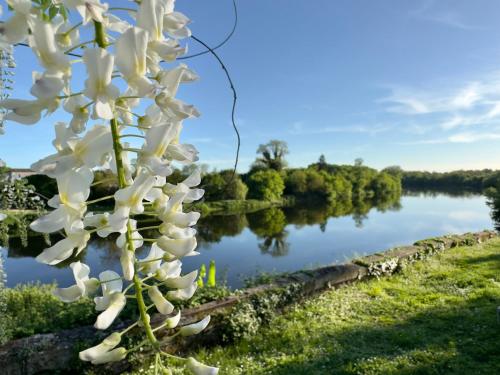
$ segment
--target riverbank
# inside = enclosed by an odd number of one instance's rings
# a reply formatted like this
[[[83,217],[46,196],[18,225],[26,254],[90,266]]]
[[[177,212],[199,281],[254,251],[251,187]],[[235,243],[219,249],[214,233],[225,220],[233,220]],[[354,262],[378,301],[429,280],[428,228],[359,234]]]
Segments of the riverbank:
[[[500,373],[500,327],[496,315],[496,309],[500,304],[500,239],[496,238],[479,245],[454,248],[413,264],[392,277],[369,280],[333,290],[295,306],[288,312],[271,320],[268,327],[260,329],[257,334],[242,340],[234,345],[203,350],[191,354],[201,361],[221,367],[221,372],[227,374],[401,374],[487,374]],[[133,374],[148,373],[146,367]]]
[[[178,342],[175,347],[168,345],[167,350],[184,352],[194,344],[208,349],[225,342],[225,346],[197,354],[207,361],[228,369],[227,373],[320,373],[329,366],[340,373],[391,373],[392,358],[376,364],[378,349],[383,358],[392,356],[397,359],[395,366],[420,366],[419,359],[432,363],[432,355],[441,344],[450,343],[458,352],[448,351],[443,354],[453,359],[464,351],[473,358],[465,358],[466,363],[476,361],[491,353],[491,341],[500,338],[490,334],[496,323],[495,310],[500,301],[498,273],[498,254],[500,239],[490,240],[487,245],[475,246],[497,236],[491,231],[458,236],[446,236],[417,242],[415,245],[396,248],[359,259],[347,264],[297,272],[286,276],[272,279],[270,283],[241,291],[221,299],[224,295],[213,296],[215,301],[184,311],[181,325],[189,324],[210,313],[213,322],[208,332],[198,337],[192,342]],[[39,366],[39,356],[42,355],[47,371],[74,365],[73,358],[80,341],[94,342],[102,338],[100,333],[87,326],[68,330],[53,334],[39,335],[11,342],[0,349],[0,365],[9,367],[17,375],[17,365],[11,362],[11,357],[28,346],[35,346],[40,354],[26,357],[23,363],[28,368]],[[46,308],[33,308],[33,299],[30,292],[29,301],[21,299],[13,304],[14,309],[24,306],[27,314],[17,321],[21,326],[32,320],[29,314],[44,315]],[[338,287],[359,280],[394,273],[394,278],[358,283],[308,300],[303,299],[327,288]],[[470,354],[462,339],[470,330],[479,336],[470,342],[476,347],[482,343],[485,350]],[[65,314],[82,316],[82,307],[91,306],[84,302],[84,306],[66,305]],[[131,357],[132,362],[119,365],[119,372],[130,366],[143,366],[145,358]],[[363,363],[368,354],[373,356],[369,364],[375,363],[374,372]],[[160,323],[165,318],[157,313],[151,320],[154,325]],[[311,363],[301,359],[322,356],[319,360]],[[443,337],[436,341],[432,330],[441,332]],[[373,351],[378,334],[381,341]],[[317,352],[318,345],[329,350]],[[351,350],[360,356],[348,356]],[[431,257],[433,261],[416,262]],[[283,309],[286,315],[277,318]],[[126,323],[118,323],[117,330]]]

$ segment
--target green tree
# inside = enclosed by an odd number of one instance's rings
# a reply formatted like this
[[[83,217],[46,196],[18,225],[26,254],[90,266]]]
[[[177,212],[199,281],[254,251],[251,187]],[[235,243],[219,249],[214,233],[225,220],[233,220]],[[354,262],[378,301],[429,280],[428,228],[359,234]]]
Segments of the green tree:
[[[300,195],[306,193],[308,189],[307,180],[307,174],[304,170],[300,169],[296,169],[289,173],[288,173],[285,181],[286,189],[286,194],[296,195]]]
[[[389,166],[383,169],[381,172],[384,172],[399,179],[401,179],[403,172],[402,168],[399,166],[395,165],[393,166]]]
[[[270,201],[278,200],[282,197],[285,186],[282,178],[280,174],[274,170],[270,169],[271,170],[264,170],[258,171],[250,175],[248,179],[249,197],[256,199],[260,199]]]
[[[289,154],[288,146],[286,142],[278,140],[272,140],[266,144],[262,144],[258,146],[257,153],[263,155],[257,158],[253,166],[254,169],[273,169],[277,171],[281,171],[285,168],[287,164],[285,160],[285,155]]]
[[[354,165],[357,167],[359,167],[363,165],[364,161],[362,158],[356,158],[354,162]]]
[[[317,163],[317,166],[319,170],[325,170],[328,166],[328,162],[327,164],[326,159],[324,155],[325,154],[321,154]]]
[[[245,200],[249,189],[238,174],[233,174],[233,170],[225,170],[225,171],[209,173],[204,176],[202,180],[202,186],[205,190],[205,198],[207,201],[228,200]]]

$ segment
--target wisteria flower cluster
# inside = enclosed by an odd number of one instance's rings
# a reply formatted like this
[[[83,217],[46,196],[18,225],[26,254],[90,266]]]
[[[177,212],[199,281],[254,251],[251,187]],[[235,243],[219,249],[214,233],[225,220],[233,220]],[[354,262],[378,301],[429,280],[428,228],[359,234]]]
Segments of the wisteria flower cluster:
[[[0,48],[9,52],[15,44],[24,43],[30,47],[44,71],[33,73],[32,100],[4,99],[0,104],[6,111],[5,119],[27,125],[38,123],[42,117],[61,109],[69,114],[70,121],[55,123],[54,153],[33,164],[32,169],[56,179],[59,193],[47,202],[53,210],[33,222],[30,229],[43,233],[64,233],[62,239],[38,255],[37,261],[51,265],[59,264],[83,251],[92,235],[103,237],[116,236],[116,244],[121,250],[121,274],[108,270],[93,278],[88,266],[80,262],[71,263],[76,285],[57,289],[56,293],[62,301],[71,302],[85,296],[95,296],[96,310],[100,312],[95,323],[97,330],[109,329],[130,298],[137,302],[139,319],[124,331],[111,333],[101,344],[80,352],[80,359],[97,364],[122,360],[133,350],[120,346],[123,336],[133,328],[142,329],[146,337],[145,341],[155,353],[155,365],[161,369],[166,363],[159,358],[182,362],[194,374],[216,374],[219,369],[199,363],[193,358],[183,359],[163,352],[156,334],[159,329],[169,329],[170,337],[195,335],[209,325],[209,316],[197,323],[178,328],[181,314],[171,302],[190,299],[197,289],[197,271],[181,275],[182,257],[196,255],[196,232],[193,227],[200,215],[196,212],[183,212],[183,205],[201,199],[204,191],[195,187],[200,183],[200,173],[196,170],[182,182],[175,184],[167,182],[175,167],[192,164],[198,160],[196,147],[179,142],[183,120],[200,116],[195,107],[176,98],[180,85],[197,80],[197,75],[184,64],[175,64],[176,59],[188,50],[180,41],[190,36],[189,18],[174,10],[174,0],[143,0],[130,3],[133,8],[114,8],[98,0],[8,0],[9,16],[0,26]],[[114,200],[114,209],[109,212],[92,212],[93,201],[88,200],[96,169],[110,169],[116,177],[119,187],[115,194],[105,198]],[[158,234],[152,238],[143,238],[137,219],[141,215],[156,216],[160,224],[153,228]],[[166,318],[158,327],[151,327],[150,316],[154,308]],[[141,260],[136,255],[136,249],[146,245],[150,246],[149,254]],[[134,148],[126,139],[139,140],[142,144]],[[82,79],[79,67],[82,63],[87,75]]]

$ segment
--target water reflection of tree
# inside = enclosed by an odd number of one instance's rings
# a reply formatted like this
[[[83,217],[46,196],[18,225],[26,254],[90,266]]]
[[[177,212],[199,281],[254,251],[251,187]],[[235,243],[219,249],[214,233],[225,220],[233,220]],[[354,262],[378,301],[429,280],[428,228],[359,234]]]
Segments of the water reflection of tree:
[[[247,226],[260,240],[259,247],[262,252],[274,256],[282,256],[288,253],[290,245],[287,241],[289,233],[285,228],[287,224],[292,224],[299,228],[304,226],[317,225],[321,231],[325,231],[329,218],[351,215],[357,227],[361,227],[367,218],[371,209],[375,208],[382,212],[401,209],[400,196],[389,196],[382,199],[339,199],[332,202],[321,201],[309,202],[305,205],[283,208],[273,208],[254,213],[223,216],[210,216],[199,221],[197,227],[199,245],[206,247],[213,243],[218,243],[225,237],[234,237],[240,235]],[[92,254],[97,254],[99,263],[108,267],[119,264],[120,251],[115,245],[116,235],[105,239],[94,238],[89,242],[89,246],[76,257],[71,258],[56,267],[66,267],[69,263],[79,260],[83,262],[92,261]],[[8,257],[35,257],[47,247],[43,237],[29,237],[29,247],[23,247],[18,239],[12,238],[8,247]],[[152,238],[158,234],[155,230],[150,232],[144,231],[143,235],[148,238]],[[62,237],[52,236],[52,243],[56,242]],[[497,212],[498,221],[500,223],[500,208]],[[142,251],[147,252],[147,247]]]
[[[263,240],[258,245],[262,253],[270,255],[274,257],[287,255],[287,254],[291,245],[287,242],[288,232],[285,228],[287,224],[287,219],[282,209],[274,207],[272,208],[247,215],[248,219],[248,225],[251,231]]]
[[[497,231],[500,231],[500,189],[494,188],[490,188],[486,190],[487,201],[487,205],[491,208],[490,215],[493,221],[494,227]]]
[[[240,215],[209,216],[208,218],[202,219],[198,222],[197,227],[198,234],[197,238],[199,244],[218,243],[225,236],[233,237],[239,235],[248,225],[247,219],[245,214],[238,214]]]
[[[327,224],[329,218],[346,216],[351,215],[357,227],[362,227],[364,221],[368,219],[368,213],[374,208],[381,212],[392,211],[399,211],[402,207],[400,200],[400,195],[396,194],[377,198],[353,199],[342,199],[331,202],[318,201],[314,202],[308,202],[307,205],[286,208],[284,209],[286,216],[287,222],[293,224],[298,228],[308,225],[313,225],[318,224],[321,231],[325,232]]]
[[[434,198],[439,196],[456,197],[471,197],[480,195],[483,192],[481,191],[469,189],[453,188],[444,189],[442,188],[438,189],[438,188],[434,189],[430,188],[424,189],[411,189],[405,188],[404,193],[405,196],[418,197],[432,197]]]

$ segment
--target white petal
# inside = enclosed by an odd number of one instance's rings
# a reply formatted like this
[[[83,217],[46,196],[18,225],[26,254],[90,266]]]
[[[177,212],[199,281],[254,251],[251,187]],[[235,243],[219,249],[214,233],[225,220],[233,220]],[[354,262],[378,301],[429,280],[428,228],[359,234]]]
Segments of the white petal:
[[[173,255],[178,258],[181,258],[195,249],[197,245],[196,238],[194,237],[190,238],[178,239],[173,239],[163,236],[158,239],[157,243],[160,248],[165,251]]]
[[[63,206],[53,211],[48,214],[37,219],[30,224],[30,228],[34,231],[42,233],[52,233],[57,231],[65,227],[67,217]]]
[[[194,294],[197,288],[197,283],[193,283],[191,286],[185,289],[178,289],[174,291],[169,291],[167,294],[167,298],[170,300],[187,300],[191,298]]]
[[[161,259],[165,253],[154,243],[151,247],[149,253],[144,259],[140,260],[140,271],[144,273],[151,274],[157,271],[161,265],[162,259]]]
[[[198,271],[196,270],[190,273],[180,277],[168,279],[165,281],[165,285],[170,288],[179,289],[183,289],[187,288],[193,284],[195,282],[198,275]]]
[[[120,347],[112,350],[91,361],[92,364],[97,365],[112,362],[117,362],[122,360],[126,357],[127,353],[128,353],[126,349],[122,347]]]
[[[161,314],[166,315],[170,314],[174,309],[174,306],[167,300],[164,297],[156,285],[148,289],[148,294],[157,309]]]
[[[178,277],[181,273],[181,268],[182,264],[179,260],[175,260],[171,262],[167,262],[163,263],[157,271],[155,276],[158,280],[163,281],[167,279],[167,278],[171,278]],[[157,244],[153,244],[154,247]]]
[[[38,262],[47,264],[52,265],[59,263],[67,259],[72,255],[74,250],[76,246],[75,242],[71,238],[66,238],[61,240],[51,247],[46,249],[40,254],[35,258]]]
[[[211,367],[203,364],[197,361],[192,357],[189,357],[186,362],[186,367],[195,375],[217,375],[219,371],[219,369],[215,367]]]
[[[101,359],[105,356],[120,343],[121,339],[121,335],[115,331],[114,333],[104,339],[102,343],[83,351],[79,353],[79,358],[84,361],[92,361],[92,363]]]
[[[83,292],[81,288],[77,285],[74,285],[67,288],[56,288],[53,293],[56,297],[57,297],[63,302],[72,302],[77,300],[83,296]]]
[[[165,320],[165,327],[169,329],[177,327],[178,323],[179,324],[181,316],[181,314],[180,309],[175,316],[170,317]]]
[[[122,268],[123,272],[123,276],[125,280],[132,280],[134,276],[134,252],[126,249],[123,249],[121,254],[120,261]]]
[[[197,334],[204,330],[208,325],[210,321],[210,317],[209,315],[200,321],[196,323],[184,326],[180,328],[179,333],[182,336],[188,336]]]
[[[122,291],[123,286],[123,282],[119,274],[114,271],[109,270],[99,273],[99,279],[101,282],[103,291],[103,295],[110,295]]]
[[[126,297],[121,293],[115,293],[110,296],[110,303],[107,309],[99,315],[94,326],[97,329],[103,330],[109,328],[115,319],[123,309],[126,304]]]

